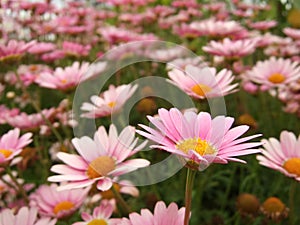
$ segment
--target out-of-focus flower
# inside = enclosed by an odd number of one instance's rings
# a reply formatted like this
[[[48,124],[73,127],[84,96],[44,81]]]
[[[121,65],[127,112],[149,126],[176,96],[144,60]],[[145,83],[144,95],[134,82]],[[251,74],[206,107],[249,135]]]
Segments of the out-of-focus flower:
[[[142,209],[140,214],[136,213],[132,213],[129,215],[129,219],[123,218],[123,221],[119,223],[122,225],[138,225],[143,224],[147,225],[154,224],[161,225],[165,224],[172,225],[182,225],[184,221],[184,218],[185,208],[183,207],[179,209],[176,203],[171,203],[167,208],[164,202],[160,201],[155,206],[153,215],[148,209]]]
[[[254,195],[247,193],[243,193],[238,196],[237,199],[236,203],[238,211],[243,215],[252,217],[257,215],[259,211],[260,205],[260,203],[257,197]]]
[[[91,103],[84,102],[81,108],[81,110],[86,111],[88,111],[82,114],[81,113],[81,117],[92,118],[98,118],[108,116],[121,110],[126,101],[131,97],[137,88],[137,85],[131,86],[130,84],[128,85],[122,85],[115,87],[114,85],[110,85],[108,90],[104,92],[99,96],[93,95],[91,98]]]
[[[266,30],[268,30],[276,26],[277,25],[277,21],[273,20],[269,20],[271,21],[267,21],[251,22],[249,23],[248,26],[253,29],[265,31]]]
[[[48,72],[44,72],[40,74],[40,76],[36,79],[36,83],[37,83],[42,87],[44,87],[52,89],[56,89],[66,91],[73,89],[81,82],[85,80],[85,73],[88,69],[89,65],[89,63],[82,63],[81,66],[79,62],[74,62],[72,66],[66,67],[64,69],[59,67],[55,69],[56,70],[52,73]]]
[[[249,126],[253,129],[257,129],[258,125],[256,121],[250,114],[246,113],[244,114],[243,114],[240,116],[239,117],[237,121],[238,124],[240,125],[244,124]]]
[[[71,141],[80,155],[77,155],[60,152],[56,156],[67,165],[61,164],[52,166],[51,171],[62,175],[55,175],[48,178],[49,181],[56,182],[69,181],[69,184],[65,184],[58,187],[62,190],[84,187],[89,186],[96,183],[99,190],[105,191],[110,189],[113,184],[113,178],[121,175],[149,165],[149,161],[142,159],[137,159],[125,160],[129,157],[141,150],[146,145],[146,141],[136,147],[137,139],[135,139],[135,128],[130,126],[125,127],[118,137],[118,135],[116,128],[113,124],[110,127],[108,135],[103,125],[94,133],[94,140],[86,136],[79,138],[75,138]]]
[[[38,212],[37,208],[34,208],[22,207],[15,216],[12,210],[7,208],[1,211],[0,214],[0,224],[3,225],[51,225],[55,225],[56,221],[56,219],[45,218],[38,219],[37,216]]]
[[[25,86],[27,86],[33,83],[40,74],[44,72],[50,72],[51,70],[48,66],[40,64],[33,64],[31,65],[20,65],[17,71],[21,80]],[[17,80],[16,76],[15,79]]]
[[[221,56],[223,56],[230,59],[238,59],[241,57],[251,54],[255,51],[256,43],[253,39],[246,39],[233,41],[228,38],[226,38],[221,42],[212,41],[207,45],[202,48],[204,51],[214,55]]]
[[[258,155],[257,158],[260,164],[262,165],[278,171],[282,173],[286,176],[293,178],[298,181],[300,181],[300,150],[299,152],[300,144],[300,137],[296,138],[295,134],[291,132],[286,131],[282,131],[280,135],[280,141],[274,138],[271,138],[268,140],[263,139],[261,142],[264,144],[264,149],[262,149],[262,155]]]
[[[167,70],[176,69],[178,69],[185,70],[186,66],[191,65],[199,67],[204,67],[208,65],[206,64],[208,63],[204,62],[203,58],[199,56],[200,57],[196,57],[192,58],[193,57],[187,58],[179,58],[167,63]]]
[[[0,164],[2,164],[8,162],[20,154],[23,148],[32,142],[32,133],[27,133],[21,136],[20,135],[20,131],[18,128],[14,128],[16,129],[11,130],[5,134],[0,138]]]
[[[119,223],[120,219],[116,219],[110,218],[114,210],[114,205],[108,201],[106,200],[102,200],[99,207],[94,208],[93,213],[94,214],[89,214],[85,212],[81,213],[81,216],[84,221],[85,222],[76,222],[71,225],[104,225],[108,224],[113,225],[119,225]]]
[[[269,197],[269,198],[265,200],[262,204],[260,208],[261,212],[269,218],[273,220],[274,221],[278,222],[285,218],[287,218],[289,210],[285,205],[279,198],[275,197]]]
[[[73,214],[83,203],[88,194],[89,188],[63,191],[57,191],[57,184],[51,184],[50,186],[46,185],[41,185],[35,192],[30,195],[30,206],[39,208],[39,214],[45,216],[58,218],[59,219],[67,217]]]
[[[28,52],[32,54],[42,54],[47,52],[52,51],[56,49],[56,45],[52,43],[42,42],[38,42],[40,43],[36,43],[28,49]]]
[[[130,181],[126,180],[116,180],[113,186],[115,190],[116,191],[123,194],[127,194],[132,196],[134,197],[138,197],[139,195],[139,191]],[[106,191],[102,191],[101,193],[101,197],[104,199],[111,199],[115,198],[115,195],[113,191],[112,190],[108,190]]]
[[[0,124],[5,124],[7,122],[6,119],[6,118],[10,117],[14,117],[14,116],[18,115],[20,110],[17,108],[10,109],[8,108],[4,105],[0,105]]]
[[[268,87],[268,88],[277,87],[283,84],[287,84],[299,78],[300,76],[300,67],[297,62],[293,62],[289,59],[285,59],[281,58],[277,59],[274,56],[269,59],[264,61],[258,61],[254,67],[250,70],[245,73],[245,76],[250,80],[258,84],[264,85]]]
[[[37,42],[34,40],[27,43],[26,43],[23,41],[9,40],[7,44],[1,44],[0,42],[0,62],[5,62],[13,60],[17,60],[23,56],[29,48],[30,48]]]
[[[74,42],[64,41],[62,45],[62,49],[65,53],[67,55],[78,57],[82,56],[86,56],[88,55],[90,50],[91,50],[91,46],[89,45],[82,45],[78,43]]]
[[[230,84],[235,79],[230,70],[224,69],[217,73],[216,69],[211,67],[205,68],[201,68],[195,67],[191,65],[187,65],[185,69],[185,73],[178,69],[174,69],[168,72],[168,74],[173,84],[174,84],[191,96],[202,99],[223,96],[227,95],[235,91],[238,84]]]
[[[154,129],[144,125],[140,125],[145,131],[138,130],[137,133],[157,143],[157,145],[153,145],[150,147],[161,149],[179,156],[186,163],[186,166],[196,170],[202,170],[207,168],[212,163],[220,163],[225,164],[231,161],[241,162],[245,163],[245,161],[234,157],[239,156],[257,153],[261,151],[253,148],[262,145],[258,142],[250,143],[243,143],[261,135],[254,135],[242,138],[238,138],[241,136],[250,128],[245,125],[230,129],[234,121],[232,117],[218,116],[212,119],[210,114],[205,112],[196,113],[191,111],[182,114],[178,109],[174,108],[167,110],[162,108],[158,110],[158,116],[156,117],[148,116],[149,121],[156,127]]]
[[[7,123],[13,127],[15,127],[26,130],[31,130],[39,128],[40,126],[45,124],[45,121],[43,117],[40,113],[28,114],[24,112],[20,113],[20,114],[13,117],[7,117],[6,119]],[[55,112],[55,108],[51,108],[49,109],[45,109],[40,112],[45,116],[45,118],[49,119],[53,116]]]
[[[296,29],[287,27],[288,28],[284,28],[283,31],[286,35],[294,39],[298,39],[296,40],[300,39],[300,29]]]

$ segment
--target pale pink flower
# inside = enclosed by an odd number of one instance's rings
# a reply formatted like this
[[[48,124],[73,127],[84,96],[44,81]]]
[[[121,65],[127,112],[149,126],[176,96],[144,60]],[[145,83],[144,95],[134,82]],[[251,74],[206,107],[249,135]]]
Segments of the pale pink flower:
[[[52,43],[42,42],[38,42],[40,43],[37,43],[28,49],[28,52],[32,54],[42,54],[47,52],[52,51],[56,49],[56,45]]]
[[[202,48],[204,51],[214,55],[221,56],[223,56],[227,58],[235,58],[239,59],[241,57],[251,54],[255,51],[256,43],[253,39],[246,39],[233,41],[228,38],[224,38],[222,42],[212,41],[210,41],[208,45]]]
[[[123,106],[126,102],[133,94],[137,88],[137,85],[132,86],[130,84],[126,85],[122,85],[115,87],[114,85],[110,85],[108,90],[104,92],[99,96],[95,95],[91,96],[91,103],[84,102],[82,106],[81,105],[81,110],[86,111],[88,111],[82,114],[81,113],[81,117],[92,118],[98,118],[108,116],[121,110]]]
[[[52,182],[56,182],[69,181],[69,184],[65,184],[59,187],[62,190],[85,187],[89,186],[96,183],[98,189],[104,191],[105,191],[111,188],[113,183],[113,178],[121,175],[149,165],[149,161],[142,159],[137,159],[125,160],[129,157],[141,150],[146,145],[146,141],[136,147],[137,141],[135,138],[135,128],[130,126],[125,127],[118,137],[116,127],[112,124],[110,127],[108,135],[103,125],[94,133],[94,140],[86,136],[80,138],[75,138],[71,141],[80,155],[69,154],[61,152],[56,156],[67,165],[61,164],[52,166],[51,171],[60,174],[49,177],[48,180]]]
[[[45,216],[50,217],[54,217],[60,219],[71,215],[82,205],[86,198],[89,190],[89,188],[63,191],[57,191],[58,186],[55,184],[51,184],[50,186],[46,185],[41,185],[35,192],[30,195],[30,205],[39,209],[39,214]]]
[[[200,98],[200,99],[216,97],[223,96],[227,95],[235,91],[238,84],[231,84],[234,79],[231,71],[224,69],[217,73],[216,69],[211,67],[200,68],[191,65],[187,65],[184,72],[178,69],[174,69],[168,72],[168,76],[170,77],[172,83],[177,86],[189,95],[195,98]]]
[[[59,67],[55,69],[54,73],[49,72],[45,72],[41,73],[39,77],[36,79],[36,83],[37,83],[42,87],[66,91],[73,89],[81,82],[85,80],[86,76],[84,76],[88,69],[89,65],[89,63],[82,63],[81,66],[79,62],[74,62],[72,65],[64,68]]]
[[[15,216],[12,210],[7,208],[1,211],[0,214],[0,225],[55,225],[56,223],[56,219],[44,218],[39,219],[37,218],[38,210],[35,208],[22,207]]]
[[[118,225],[155,225],[182,225],[184,222],[184,218],[185,208],[183,207],[179,209],[176,203],[171,203],[167,208],[164,202],[160,201],[156,203],[153,214],[147,209],[142,209],[140,214],[136,213],[132,213],[129,215],[129,219],[124,218],[120,221]]]
[[[0,164],[2,164],[6,162],[8,162],[21,153],[24,147],[25,147],[32,142],[32,133],[27,133],[21,136],[20,135],[20,131],[18,128],[14,128],[16,129],[11,130],[3,135],[0,139]]]
[[[294,39],[300,39],[300,29],[296,29],[287,27],[288,28],[284,28],[283,31],[286,35]]]
[[[51,52],[47,52],[47,53],[41,55],[41,60],[45,61],[46,62],[51,62],[57,60],[62,59],[66,56],[65,55],[64,51],[60,50],[55,50]]]
[[[281,86],[279,85],[287,84],[293,81],[298,79],[300,76],[300,67],[297,62],[293,62],[289,59],[285,59],[281,58],[277,59],[274,56],[269,59],[264,61],[258,61],[254,67],[250,70],[245,73],[245,76],[250,80],[258,84],[264,85],[269,88],[276,87]]]
[[[154,125],[154,129],[145,125],[140,125],[145,131],[138,130],[137,133],[157,143],[157,145],[153,145],[150,147],[161,149],[179,156],[184,163],[187,163],[186,166],[196,170],[202,170],[207,168],[212,163],[220,163],[225,164],[229,161],[244,162],[246,161],[234,157],[239,156],[246,155],[260,152],[260,150],[254,149],[251,149],[262,144],[258,142],[250,143],[245,143],[245,142],[261,135],[254,135],[242,138],[240,138],[250,127],[246,125],[243,125],[230,129],[234,121],[233,117],[218,116],[212,119],[210,114],[205,112],[200,112],[199,114],[189,111],[183,114],[178,109],[174,108],[167,110],[162,108],[158,110],[158,117],[148,116],[149,121]]]
[[[118,222],[122,219],[110,219],[111,216],[114,210],[114,205],[108,201],[106,200],[102,200],[99,207],[94,208],[93,213],[94,214],[89,214],[85,212],[81,213],[81,216],[84,221],[85,222],[76,222],[71,225],[87,225],[94,224],[107,225],[105,224],[114,225],[119,225],[119,223]]]
[[[20,110],[17,108],[10,109],[8,108],[4,105],[0,105],[0,124],[4,124],[8,121],[6,119],[9,117],[13,117],[17,115],[18,115]]]
[[[172,61],[167,63],[167,67],[166,65],[167,70],[178,69],[185,70],[186,66],[191,65],[203,68],[208,66],[206,62],[204,62],[203,58],[199,56],[200,57],[194,57],[182,58],[178,58]]]
[[[36,129],[45,124],[45,121],[43,117],[40,113],[28,114],[24,112],[21,113],[13,117],[7,117],[6,119],[7,123],[13,127],[17,127],[18,128],[27,130],[28,129]],[[53,116],[55,112],[55,108],[51,108],[49,109],[45,109],[40,112],[48,119]]]
[[[35,40],[25,43],[24,41],[10,40],[9,40],[7,44],[1,44],[0,42],[0,62],[6,60],[13,59],[17,59],[23,56],[29,48],[31,48],[36,42]]]
[[[277,21],[273,20],[269,20],[271,21],[267,21],[251,22],[249,23],[249,27],[253,29],[260,30],[265,31],[263,30],[267,30],[276,26],[277,26]]]
[[[37,64],[33,64],[29,65],[20,65],[18,69],[17,68],[17,72],[19,75],[21,80],[25,86],[27,86],[33,83],[39,75],[43,72],[51,72],[52,70],[47,65]],[[16,76],[15,79],[16,80],[17,80]]]
[[[300,181],[300,136],[297,138],[294,133],[283,130],[280,135],[280,141],[274,138],[270,138],[269,140],[263,139],[262,141],[264,149],[262,149],[262,155],[257,155],[257,159],[261,165],[265,166],[278,171],[282,173],[286,176],[293,178],[298,181]]]
[[[89,45],[82,45],[78,43],[74,42],[64,41],[62,45],[62,50],[66,53],[64,54],[78,57],[82,56],[86,56],[88,55],[90,50],[91,50],[91,46]]]

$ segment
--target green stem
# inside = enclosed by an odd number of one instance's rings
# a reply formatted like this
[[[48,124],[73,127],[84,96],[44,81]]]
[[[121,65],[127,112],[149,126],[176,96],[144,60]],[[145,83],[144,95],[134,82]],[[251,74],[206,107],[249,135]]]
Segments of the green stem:
[[[112,190],[117,201],[120,205],[120,206],[123,216],[125,216],[129,215],[129,214],[131,211],[130,207],[128,205],[124,199],[121,195],[115,188],[116,187],[112,186]]]
[[[29,204],[29,199],[26,192],[23,187],[18,181],[17,179],[13,174],[9,166],[7,166],[6,169],[6,171],[9,176],[15,184],[17,187],[20,194],[21,194],[24,199],[24,200],[27,205]]]
[[[292,181],[291,185],[290,183],[289,198],[289,206],[290,210],[289,215],[289,225],[293,225],[294,219],[294,214],[295,200],[294,202],[295,198],[295,195],[297,182],[293,180]]]
[[[189,223],[191,208],[192,193],[194,180],[195,176],[197,171],[193,170],[189,168],[188,167],[187,174],[186,184],[185,197],[185,210],[184,225],[188,225]]]

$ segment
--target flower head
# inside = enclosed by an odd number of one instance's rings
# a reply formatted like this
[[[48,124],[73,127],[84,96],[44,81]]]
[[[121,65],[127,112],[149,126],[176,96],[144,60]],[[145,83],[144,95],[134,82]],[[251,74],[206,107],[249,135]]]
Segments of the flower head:
[[[57,184],[51,184],[50,186],[46,185],[41,185],[30,197],[30,205],[38,208],[41,215],[46,216],[58,218],[63,218],[73,214],[77,209],[81,206],[85,199],[89,190],[89,188],[64,191],[57,191]]]
[[[262,204],[260,208],[261,212],[269,218],[277,222],[287,217],[288,215],[289,210],[285,205],[279,198],[275,197],[269,197],[269,198],[265,200]]]
[[[238,84],[230,84],[235,79],[231,71],[224,69],[217,73],[216,69],[211,67],[205,68],[199,68],[191,65],[185,66],[185,70],[183,73],[181,70],[175,69],[171,70],[168,74],[173,83],[189,95],[195,98],[200,98],[200,99],[224,96],[233,92],[234,92]]]
[[[240,138],[249,128],[247,125],[240,126],[230,129],[234,121],[232,117],[218,116],[212,119],[210,114],[205,112],[196,113],[191,111],[187,111],[183,115],[176,107],[169,110],[163,109],[158,109],[158,117],[154,117],[148,116],[149,121],[155,126],[155,129],[144,125],[139,125],[146,131],[136,131],[141,135],[157,143],[157,145],[153,145],[150,147],[161,149],[180,156],[189,168],[202,170],[208,167],[210,163],[228,163],[228,161],[246,162],[242,160],[234,157],[238,156],[246,155],[260,152],[260,150],[255,149],[251,149],[262,144],[257,142],[251,143],[243,143],[261,135],[253,135],[248,137]]]
[[[96,182],[98,190],[106,191],[111,188],[113,184],[113,178],[149,165],[149,161],[142,159],[137,159],[125,160],[129,157],[133,155],[144,147],[146,145],[146,141],[136,147],[137,141],[135,138],[135,128],[130,126],[125,127],[118,137],[116,127],[112,124],[110,127],[108,135],[103,125],[94,133],[94,140],[86,136],[79,138],[75,138],[71,141],[80,155],[77,155],[60,152],[56,156],[67,165],[56,165],[52,166],[51,171],[61,174],[49,177],[48,180],[54,182],[68,181],[71,183],[60,186],[60,189],[69,189],[89,186]]]
[[[298,138],[291,132],[286,131],[282,131],[280,135],[280,141],[274,138],[271,138],[268,140],[263,139],[262,141],[264,148],[262,151],[262,155],[258,155],[257,158],[260,164],[262,165],[278,171],[289,177],[296,179],[298,181],[300,181],[300,135]]]
[[[119,111],[123,106],[127,100],[131,97],[137,88],[137,85],[132,86],[130,84],[126,85],[122,85],[115,87],[114,85],[110,85],[108,90],[104,92],[99,96],[93,95],[91,98],[91,103],[84,102],[80,110],[88,111],[81,115],[82,117],[91,118],[98,118],[108,116]]]

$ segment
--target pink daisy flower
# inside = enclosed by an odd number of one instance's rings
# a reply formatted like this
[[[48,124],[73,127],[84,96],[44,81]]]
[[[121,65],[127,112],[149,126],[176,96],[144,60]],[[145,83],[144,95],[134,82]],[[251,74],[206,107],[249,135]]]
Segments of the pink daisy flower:
[[[265,166],[278,171],[289,177],[293,178],[298,181],[300,181],[300,136],[296,137],[294,133],[286,131],[282,131],[280,135],[280,140],[273,138],[268,139],[270,140],[263,139],[262,141],[264,149],[262,149],[262,155],[257,155],[257,159],[261,165]]]
[[[17,108],[10,109],[8,108],[4,105],[0,105],[0,124],[4,124],[7,123],[7,118],[16,116],[17,115],[18,115],[20,110]]]
[[[271,21],[265,21],[251,22],[249,23],[249,27],[253,29],[260,30],[264,31],[274,27],[277,26],[277,21],[273,20],[269,20]]]
[[[14,128],[16,129],[11,130],[5,134],[0,138],[0,164],[2,164],[11,160],[16,156],[20,154],[23,148],[32,142],[32,133],[27,133],[21,136],[20,135],[20,131],[18,128]]]
[[[149,161],[142,159],[137,159],[125,160],[129,157],[141,150],[146,145],[146,141],[138,146],[136,146],[138,139],[135,139],[135,128],[130,126],[125,127],[118,137],[116,127],[112,124],[110,127],[108,135],[103,125],[94,133],[94,140],[86,136],[80,138],[75,138],[71,141],[80,155],[69,154],[61,152],[56,156],[66,164],[54,165],[50,170],[61,175],[55,175],[48,178],[49,182],[56,182],[69,181],[70,183],[59,187],[61,190],[86,187],[96,183],[99,190],[105,191],[111,188],[113,184],[113,178],[130,172],[142,167],[145,167],[149,165]]]
[[[56,89],[66,91],[75,88],[78,84],[86,79],[86,77],[84,76],[88,69],[89,65],[89,63],[82,63],[81,66],[79,62],[74,62],[72,66],[66,67],[64,69],[59,67],[55,69],[56,70],[52,73],[48,72],[44,72],[40,74],[40,75],[36,80],[37,83],[42,87],[44,87],[52,89]]]
[[[41,185],[35,192],[30,195],[30,205],[39,209],[39,213],[44,216],[53,217],[60,219],[71,215],[82,205],[88,194],[89,188],[63,191],[57,191],[57,184],[51,184],[50,186],[46,185]]]
[[[47,52],[52,51],[56,49],[56,45],[52,43],[44,42],[41,42],[37,43],[28,49],[28,52],[32,54],[42,54]]]
[[[281,58],[277,59],[275,57],[271,57],[270,59],[263,61],[257,62],[255,66],[250,70],[246,72],[245,76],[250,80],[254,82],[265,86],[269,88],[275,87],[279,86],[283,84],[288,84],[293,81],[297,80],[300,76],[300,67],[297,62],[293,62],[289,59],[285,59]]]
[[[102,200],[100,206],[94,208],[93,213],[92,215],[85,212],[81,213],[81,216],[84,221],[85,222],[76,222],[71,225],[89,225],[93,224],[97,225],[119,225],[119,223],[118,222],[122,219],[110,219],[111,216],[114,210],[114,206],[113,204],[106,200]]]
[[[78,43],[74,42],[63,41],[62,48],[65,53],[65,54],[77,57],[83,56],[87,56],[88,55],[91,48],[91,46],[89,45],[82,45]]]
[[[182,114],[178,109],[174,108],[167,110],[162,108],[158,110],[158,117],[147,116],[149,120],[156,128],[152,128],[144,125],[139,125],[146,131],[137,131],[137,133],[157,143],[157,145],[153,145],[150,147],[161,149],[180,156],[187,166],[193,169],[202,170],[206,168],[212,163],[221,163],[225,164],[229,161],[245,162],[245,161],[234,157],[239,156],[246,155],[260,152],[260,150],[254,149],[251,149],[262,144],[260,143],[243,143],[261,135],[254,135],[243,138],[238,138],[241,136],[249,129],[249,126],[243,125],[230,129],[234,121],[232,117],[218,116],[212,119],[210,114],[205,112],[196,113],[191,111]]]
[[[202,48],[204,51],[214,55],[221,56],[223,56],[227,58],[235,58],[239,59],[241,57],[251,54],[255,51],[256,43],[253,39],[246,39],[233,41],[228,38],[225,38],[222,42],[212,41],[206,46]]]
[[[15,216],[13,212],[11,209],[4,209],[4,210],[0,212],[0,225],[55,225],[56,221],[56,219],[44,218],[38,219],[37,216],[38,210],[35,208],[22,207]]]
[[[129,220],[125,218],[118,224],[122,225],[154,225],[152,224],[159,225],[182,225],[184,222],[184,218],[185,208],[183,207],[179,209],[176,203],[171,203],[167,208],[164,202],[161,201],[156,203],[153,215],[148,209],[142,209],[140,214],[136,213],[131,213],[129,216]]]
[[[187,65],[184,72],[178,69],[174,69],[168,72],[168,76],[170,77],[172,83],[177,86],[184,91],[189,95],[195,98],[200,98],[200,99],[216,97],[223,96],[227,95],[235,91],[238,84],[230,84],[235,79],[230,70],[224,69],[217,73],[216,69],[211,67],[201,68],[190,65]]]
[[[81,105],[81,110],[86,111],[88,111],[82,114],[81,113],[81,117],[92,118],[98,118],[108,116],[121,110],[126,101],[131,97],[137,88],[137,85],[132,86],[130,84],[126,85],[122,85],[115,87],[114,85],[110,85],[108,90],[104,92],[99,96],[95,95],[91,96],[91,103],[84,102],[82,106]]]
[[[300,29],[288,28],[284,28],[283,32],[288,36],[294,39],[300,39]]]
[[[7,44],[0,44],[0,62],[12,59],[18,59],[23,56],[29,48],[30,48],[37,42],[34,40],[27,43],[26,43],[23,41],[9,40]]]

